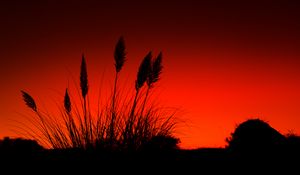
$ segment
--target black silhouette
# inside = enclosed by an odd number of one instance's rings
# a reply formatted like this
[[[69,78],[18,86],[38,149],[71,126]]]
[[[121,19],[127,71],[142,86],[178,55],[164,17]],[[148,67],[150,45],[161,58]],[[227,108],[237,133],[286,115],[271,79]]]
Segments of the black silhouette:
[[[38,142],[44,144],[53,149],[79,149],[86,150],[102,148],[109,150],[135,151],[143,149],[147,147],[153,147],[154,139],[166,145],[170,145],[172,139],[177,140],[173,135],[172,131],[175,126],[174,117],[174,113],[167,114],[160,109],[160,107],[153,104],[147,103],[150,91],[158,81],[162,72],[162,53],[159,53],[156,59],[152,60],[152,52],[148,53],[143,60],[140,65],[135,83],[135,93],[133,98],[120,96],[120,91],[117,83],[120,75],[121,70],[126,60],[126,51],[124,38],[120,37],[115,47],[114,57],[115,73],[115,79],[111,97],[104,106],[99,106],[97,112],[91,111],[89,100],[87,97],[89,89],[87,65],[84,55],[82,57],[80,73],[81,104],[74,103],[70,96],[70,91],[66,88],[63,107],[60,117],[50,115],[38,107],[33,97],[25,91],[21,91],[25,103],[34,113],[36,118],[32,120],[35,129],[30,128],[27,132],[35,132],[28,135],[34,135]],[[77,106],[81,106],[80,111]]]
[[[15,152],[13,151],[20,152],[25,152],[23,153],[30,152],[39,151],[45,148],[41,147],[35,140],[31,140],[19,138],[13,139],[8,137],[4,137],[1,141],[0,139],[0,150],[2,153]]]
[[[133,173],[133,171],[124,167],[136,166],[140,168],[152,168],[147,171],[152,172],[160,171],[173,172],[180,170],[191,173],[200,168],[204,172],[224,172],[237,173],[241,170],[247,170],[247,172],[256,171],[272,173],[284,169],[286,173],[297,170],[295,165],[298,163],[300,143],[300,137],[293,135],[284,136],[277,131],[264,121],[257,119],[252,119],[241,123],[231,135],[226,148],[202,148],[190,150],[185,150],[178,147],[179,140],[173,137],[163,136],[155,136],[138,150],[125,151],[117,149],[113,150],[109,148],[101,147],[86,149],[77,148],[57,149],[46,149],[38,145],[36,141],[21,139],[15,139],[5,138],[0,141],[0,157],[1,161],[13,160],[14,163],[18,162],[36,164],[59,167],[63,165],[63,169],[72,168],[67,170],[69,172],[76,171],[72,165],[78,165],[77,170],[82,168],[86,171],[92,171],[97,170],[97,165],[103,165],[102,171],[112,171],[111,166],[125,168],[122,172],[128,172]],[[94,168],[89,167],[92,165],[96,165]],[[225,167],[232,167],[227,170]]]
[[[239,152],[241,154],[247,154],[251,155],[260,154],[265,154],[269,153],[269,154],[277,149],[281,149],[284,145],[286,141],[285,137],[267,123],[259,119],[251,119],[239,124],[239,125],[231,136],[231,138],[227,139],[228,145],[228,149],[235,152]]]
[[[135,91],[132,98],[122,98],[119,93],[118,80],[122,68],[126,60],[125,38],[121,37],[115,47],[114,59],[115,63],[115,77],[111,97],[103,107],[95,114],[90,110],[88,94],[89,90],[87,64],[84,56],[82,56],[80,76],[80,82],[82,107],[79,111],[73,102],[68,89],[66,89],[61,112],[60,120],[54,119],[38,107],[33,98],[26,91],[21,91],[24,102],[33,112],[37,118],[32,120],[37,129],[30,129],[36,140],[16,139],[5,138],[0,141],[0,157],[1,161],[11,160],[15,161],[22,160],[35,163],[44,163],[51,166],[56,165],[78,164],[83,168],[95,163],[109,169],[109,165],[117,166],[140,166],[145,168],[154,167],[154,169],[159,167],[170,170],[175,170],[174,166],[179,167],[188,167],[195,170],[201,166],[201,170],[224,170],[220,167],[242,167],[247,169],[250,164],[252,169],[265,167],[269,168],[275,165],[291,165],[295,159],[300,157],[300,138],[295,135],[285,136],[260,119],[251,119],[239,124],[235,130],[227,140],[228,144],[225,148],[202,148],[191,150],[185,150],[178,147],[179,139],[175,137],[173,129],[176,125],[173,112],[167,115],[153,104],[149,104],[148,100],[150,91],[158,81],[162,72],[162,52],[153,60],[151,51],[146,55],[140,65],[135,83],[133,87]],[[46,143],[47,148],[42,147],[38,143]],[[195,162],[198,166],[192,166]],[[270,166],[266,166],[269,162]]]

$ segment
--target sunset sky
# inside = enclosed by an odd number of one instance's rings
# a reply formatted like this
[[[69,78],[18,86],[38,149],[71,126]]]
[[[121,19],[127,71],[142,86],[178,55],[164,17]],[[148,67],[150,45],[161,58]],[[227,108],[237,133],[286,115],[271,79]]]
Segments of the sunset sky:
[[[180,109],[178,116],[181,122],[175,133],[181,140],[181,146],[185,148],[208,147],[224,147],[225,140],[239,123],[250,118],[261,118],[284,134],[291,132],[300,134],[300,6],[296,1],[262,0],[236,1],[208,0],[201,1],[191,0],[175,0],[171,1],[153,0],[110,0],[96,1],[81,0],[73,1],[45,0],[41,1],[31,0],[2,0],[0,4],[0,55],[1,59],[0,70],[0,136],[15,136],[16,121],[23,121],[21,114],[31,114],[22,101],[20,90],[24,89],[37,98],[38,103],[47,108],[48,103],[60,103],[66,87],[73,83],[73,78],[77,81],[79,74],[81,55],[85,54],[87,62],[91,92],[90,97],[98,97],[96,93],[100,86],[111,86],[114,73],[113,51],[119,36],[124,36],[127,49],[127,60],[120,78],[125,86],[133,89],[137,70],[140,62],[151,49],[155,55],[162,51],[164,68],[162,77],[155,90],[157,101],[166,106]],[[53,105],[49,105],[47,110],[52,111]]]

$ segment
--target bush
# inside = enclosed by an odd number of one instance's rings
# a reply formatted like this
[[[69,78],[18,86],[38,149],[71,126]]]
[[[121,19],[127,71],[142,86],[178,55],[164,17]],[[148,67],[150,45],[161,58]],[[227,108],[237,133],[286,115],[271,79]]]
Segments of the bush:
[[[25,139],[21,138],[17,138],[13,139],[8,137],[4,137],[4,139],[0,140],[0,151],[3,153],[12,153],[10,152],[17,153],[26,153],[43,150],[43,147],[41,146],[34,140]]]
[[[281,147],[285,142],[285,137],[267,123],[259,119],[250,119],[238,125],[234,132],[230,135],[232,136],[226,140],[228,144],[227,148],[232,151],[237,152],[253,154],[254,153],[267,153],[271,151],[273,151]]]

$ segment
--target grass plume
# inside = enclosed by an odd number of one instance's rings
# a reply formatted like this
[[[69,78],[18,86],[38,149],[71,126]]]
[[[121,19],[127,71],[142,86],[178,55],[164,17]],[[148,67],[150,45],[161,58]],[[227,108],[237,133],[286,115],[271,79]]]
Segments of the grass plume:
[[[83,54],[82,56],[81,68],[80,75],[80,85],[83,99],[84,98],[85,98],[88,92],[88,81],[87,68],[85,58]]]
[[[154,61],[151,61],[149,70],[147,78],[147,85],[148,85],[144,101],[142,106],[141,115],[143,115],[144,110],[148,97],[150,90],[153,86],[153,84],[159,80],[162,72],[163,67],[162,64],[162,53],[161,51]]]
[[[126,60],[125,57],[126,57],[126,53],[125,42],[124,38],[121,36],[118,41],[115,47],[114,57],[115,63],[115,68],[117,73],[120,72]]]
[[[67,113],[70,113],[71,111],[71,103],[70,98],[68,93],[68,89],[67,88],[65,93],[64,100],[64,107]]]
[[[160,78],[160,76],[162,72],[163,67],[162,64],[162,52],[160,52],[158,56],[156,58],[151,64],[151,68],[148,76],[147,83],[148,87],[151,88],[155,82],[157,82]]]
[[[144,84],[147,80],[148,76],[150,72],[151,66],[152,56],[152,52],[149,52],[144,58],[139,67],[138,74],[137,72],[137,77],[135,85],[136,91],[140,91],[139,90]]]
[[[37,112],[37,107],[35,102],[33,98],[26,92],[22,90],[21,91],[23,98],[24,101],[26,105],[34,111]]]
[[[116,45],[114,54],[115,76],[111,97],[106,101],[104,105],[99,106],[97,114],[93,113],[89,106],[88,89],[89,91],[87,66],[84,55],[82,55],[80,70],[80,88],[81,92],[78,92],[82,103],[81,105],[75,104],[71,97],[68,89],[65,90],[63,105],[60,111],[61,117],[54,116],[37,109],[34,99],[25,91],[21,91],[23,99],[26,105],[34,112],[37,117],[30,120],[36,128],[37,133],[29,133],[30,136],[37,138],[40,143],[45,143],[51,148],[79,148],[84,149],[95,148],[99,148],[125,150],[131,149],[136,150],[143,147],[157,138],[175,138],[173,134],[176,123],[174,120],[174,113],[166,113],[163,109],[153,104],[147,105],[148,94],[150,90],[159,79],[162,71],[162,52],[152,61],[152,52],[148,52],[142,61],[137,72],[137,77],[135,83],[135,93],[123,97],[120,92],[122,89],[118,88],[118,80],[122,69],[126,60],[126,52],[124,38],[120,37]],[[144,84],[147,84],[147,89],[144,89]]]

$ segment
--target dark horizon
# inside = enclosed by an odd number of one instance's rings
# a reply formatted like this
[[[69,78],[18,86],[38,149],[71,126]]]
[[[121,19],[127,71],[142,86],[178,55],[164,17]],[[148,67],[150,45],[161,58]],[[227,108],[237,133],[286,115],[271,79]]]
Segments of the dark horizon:
[[[99,148],[83,150],[74,148],[64,149],[50,149],[46,150],[37,145],[36,141],[21,139],[12,139],[8,138],[0,139],[0,162],[2,166],[9,167],[16,166],[24,168],[23,172],[28,170],[33,171],[51,167],[47,172],[58,171],[76,172],[84,170],[85,173],[94,172],[117,172],[119,171],[133,174],[139,170],[147,170],[147,172],[166,172],[171,173],[181,171],[185,173],[206,172],[213,173],[217,172],[234,174],[244,172],[278,173],[278,171],[283,171],[286,173],[295,173],[298,167],[297,165],[300,154],[300,137],[294,135],[284,136],[262,120],[254,119],[240,123],[234,132],[233,132],[227,148],[203,148],[187,150],[170,147],[166,146],[163,141],[137,151],[119,150],[112,150],[109,148]],[[9,172],[19,171],[21,169],[13,169]]]

